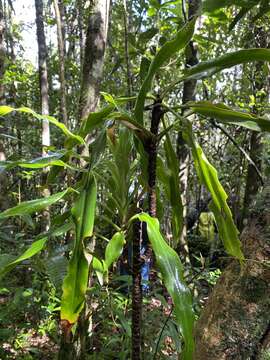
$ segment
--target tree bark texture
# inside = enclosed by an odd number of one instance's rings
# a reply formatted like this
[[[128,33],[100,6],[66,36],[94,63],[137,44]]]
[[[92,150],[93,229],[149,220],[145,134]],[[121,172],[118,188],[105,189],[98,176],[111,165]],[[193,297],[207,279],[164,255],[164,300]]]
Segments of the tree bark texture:
[[[183,227],[182,232],[180,238],[180,243],[179,250],[185,257],[185,261],[189,263],[189,252],[187,243],[186,239],[187,231],[187,226],[186,222],[187,216],[188,181],[189,167],[190,157],[190,153],[184,141],[182,132],[179,132],[177,142],[177,153],[180,165],[180,181],[182,194],[183,212]],[[195,101],[195,93],[197,80],[190,80],[184,81],[183,90],[182,101],[183,105],[189,101]],[[186,60],[185,67],[188,68],[193,66],[198,63],[197,51],[196,47],[192,41],[190,41],[186,48],[185,52]],[[188,19],[190,19],[197,14],[201,5],[201,0],[188,0]],[[185,13],[183,17],[186,17]]]
[[[49,105],[48,82],[47,59],[47,50],[45,36],[44,28],[43,11],[43,0],[35,0],[36,16],[37,39],[38,41],[38,52],[39,74],[40,87],[41,103],[41,111],[43,115],[49,115]],[[50,132],[49,123],[47,120],[43,120],[42,129],[42,146],[50,146]]]
[[[82,119],[86,118],[91,112],[95,111],[98,103],[99,97],[100,84],[102,79],[102,75],[107,36],[110,0],[96,0],[90,15],[89,18],[86,38],[82,76],[81,91],[79,103],[79,118]]]
[[[66,100],[66,87],[65,64],[65,50],[63,34],[64,32],[63,30],[62,19],[58,0],[53,0],[55,12],[57,27],[57,38],[58,42],[59,64],[59,68],[60,90],[60,100],[61,106],[60,105],[62,121],[66,125],[68,125],[67,103]],[[61,4],[62,6],[63,8],[63,4]]]
[[[244,254],[246,259],[242,265],[234,259],[225,270],[218,281],[203,310],[195,329],[195,340],[196,346],[194,360],[228,360],[233,359],[237,360],[262,359],[261,352],[270,342],[270,270],[269,266],[270,246],[270,187],[268,186],[261,195],[257,197],[248,226],[244,230],[241,236]]]
[[[141,273],[141,266],[142,264],[140,250],[140,246],[142,235],[142,222],[136,221],[133,226],[132,259],[132,278],[133,282],[132,291],[132,350],[131,348],[132,354],[131,356],[132,360],[141,360],[141,335],[142,313],[142,296]]]

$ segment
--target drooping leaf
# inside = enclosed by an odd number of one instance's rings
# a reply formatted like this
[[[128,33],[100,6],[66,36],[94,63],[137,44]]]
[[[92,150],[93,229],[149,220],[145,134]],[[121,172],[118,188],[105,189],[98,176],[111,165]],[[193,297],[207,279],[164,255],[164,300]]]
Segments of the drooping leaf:
[[[159,223],[157,219],[152,217],[145,213],[137,214],[130,220],[138,219],[143,222],[147,222],[147,234],[155,255],[158,267],[160,270],[165,285],[174,303],[176,319],[181,331],[185,343],[185,347],[183,353],[183,360],[192,360],[192,355],[194,348],[193,332],[194,316],[190,291],[184,281],[183,276],[183,267],[177,254],[167,243],[160,232]]]
[[[1,270],[0,268],[0,276],[2,276],[13,269],[15,267],[23,261],[28,259],[32,257],[38,253],[43,249],[45,244],[47,240],[47,237],[46,237],[32,243],[32,244],[23,254],[13,261],[4,266]]]
[[[187,105],[196,113],[207,117],[216,119],[218,121],[228,124],[232,124],[241,126],[249,129],[255,131],[265,131],[270,132],[270,120],[260,117],[246,113],[234,110],[223,104],[214,104],[210,102],[206,101],[199,102],[191,102]]]
[[[0,167],[2,167],[8,170],[18,166],[23,168],[32,169],[39,169],[51,166],[55,166],[67,168],[77,171],[81,170],[72,166],[60,159],[64,155],[62,154],[51,154],[45,157],[40,157],[33,159],[29,160],[9,161],[1,161],[0,163]]]
[[[31,214],[35,212],[38,212],[48,207],[62,199],[65,195],[71,191],[74,191],[70,188],[67,189],[63,191],[47,197],[23,202],[12,208],[10,208],[0,213],[0,220],[10,217],[15,216],[22,216],[27,214]]]
[[[239,240],[238,233],[239,233],[234,223],[231,211],[227,203],[227,194],[219,181],[216,169],[210,164],[202,150],[192,134],[191,124],[187,121],[184,133],[183,132],[185,140],[191,149],[195,165],[195,168],[201,182],[207,189],[210,193],[212,198],[212,202],[210,207],[214,214],[220,236],[224,244],[226,251],[231,255],[241,260],[244,258],[241,249],[241,244]]]
[[[95,210],[97,194],[97,187],[95,178],[89,173],[86,183],[79,196],[72,210],[73,222],[74,220],[76,232],[75,241],[72,257],[69,262],[67,274],[64,280],[62,289],[63,291],[61,303],[61,319],[68,321],[68,323],[72,324],[76,322],[84,305],[85,299],[85,295],[87,288],[88,282],[89,264],[85,254],[84,240],[92,236],[95,216]]]
[[[134,113],[136,121],[143,126],[143,118],[144,104],[147,92],[151,90],[152,82],[157,71],[176,53],[185,47],[190,40],[193,34],[196,19],[194,18],[189,22],[181,29],[177,33],[174,39],[165,43],[161,48],[153,59],[149,67],[147,75],[143,83],[138,95],[135,106]]]
[[[195,79],[201,79],[212,75],[224,69],[232,67],[240,64],[252,62],[257,61],[270,61],[270,49],[259,49],[255,48],[253,49],[245,49],[233,52],[211,60],[203,62],[201,62],[197,65],[185,70],[183,78],[180,80]]]
[[[54,125],[60,129],[67,137],[72,139],[79,143],[83,144],[84,140],[78,135],[72,133],[64,124],[57,121],[54,117],[47,115],[41,115],[37,113],[33,110],[29,108],[25,107],[17,108],[13,108],[6,106],[0,106],[0,117],[2,113],[2,116],[9,114],[7,113],[16,112],[30,114],[35,118],[39,120],[46,120]]]

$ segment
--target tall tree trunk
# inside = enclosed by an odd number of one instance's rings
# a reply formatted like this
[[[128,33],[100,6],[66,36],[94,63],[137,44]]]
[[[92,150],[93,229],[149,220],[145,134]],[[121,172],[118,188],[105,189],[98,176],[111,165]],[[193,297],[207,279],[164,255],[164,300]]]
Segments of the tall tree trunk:
[[[39,75],[40,90],[41,104],[41,111],[42,115],[49,115],[49,92],[47,64],[47,50],[44,27],[43,12],[43,0],[35,0],[36,16],[36,28],[38,47],[38,53]],[[42,154],[44,157],[47,155],[47,151],[46,147],[50,146],[50,128],[48,120],[42,120]],[[42,230],[48,230],[50,225],[50,214],[47,208],[43,213],[43,217],[41,225]],[[47,169],[44,169],[42,176],[42,182],[43,186],[46,183]],[[50,196],[50,190],[45,186],[42,192],[44,197]]]
[[[84,10],[83,1],[81,0],[77,0],[78,16],[78,21],[79,35],[80,53],[80,67],[82,73],[83,62],[84,56],[85,38],[84,21]]]
[[[63,36],[64,30],[63,32],[63,27],[61,14],[58,0],[53,0],[54,4],[55,13],[57,26],[58,51],[59,55],[59,70],[60,86],[60,90],[61,114],[62,120],[65,125],[68,125],[67,104],[66,99],[66,89],[65,66],[65,48],[64,44],[65,40]],[[61,4],[61,5],[63,9],[63,4]]]
[[[48,83],[47,60],[47,50],[45,37],[43,15],[43,0],[35,0],[36,16],[37,39],[38,43],[38,52],[39,74],[40,87],[41,103],[41,113],[44,115],[49,115],[49,104]],[[50,129],[48,120],[43,120],[42,127],[42,137],[43,155],[47,154],[44,147],[50,146]]]
[[[203,310],[195,330],[195,360],[207,360],[260,359],[261,349],[269,345],[270,333],[270,270],[269,265],[270,243],[270,189],[269,184],[263,193],[258,197],[249,221],[249,225],[243,231],[241,239],[246,260],[242,265],[235,260],[225,269],[208,300]]]
[[[110,0],[96,0],[93,6],[90,10],[84,53],[82,73],[81,88],[78,112],[79,110],[79,120],[85,119],[90,113],[95,111],[97,107],[99,99],[100,84],[102,79],[103,68],[107,37]],[[78,345],[76,350],[78,359],[82,360],[86,358],[87,341],[91,319],[89,306],[90,300],[88,299],[84,309],[81,313],[78,323]],[[90,243],[87,245],[87,249],[93,254],[95,247],[95,240],[92,238]],[[89,141],[89,136],[86,140],[87,144]],[[89,279],[89,283],[91,283],[91,276]],[[81,2],[79,6],[83,6]]]
[[[5,92],[3,83],[4,71],[5,57],[4,36],[5,30],[5,26],[2,1],[0,0],[0,105],[4,105],[4,98]],[[0,211],[1,211],[5,210],[8,206],[7,197],[6,195],[7,177],[4,171],[0,169]],[[6,157],[4,145],[1,136],[0,138],[0,161],[5,161]],[[2,131],[0,127],[0,136]]]
[[[90,113],[95,111],[98,104],[100,85],[102,78],[104,59],[107,37],[110,0],[96,0],[89,17],[84,55],[84,60],[82,72],[81,92],[79,102],[79,118],[82,119],[86,118]]]
[[[184,255],[186,263],[189,263],[189,252],[187,242],[187,226],[186,219],[187,221],[188,198],[188,180],[190,157],[190,153],[188,149],[183,138],[182,132],[179,132],[178,136],[177,147],[177,154],[179,159],[180,167],[180,181],[182,194],[183,212],[183,225],[182,232],[180,238],[179,248],[179,252]],[[188,80],[184,82],[183,93],[182,100],[183,104],[195,100],[195,93],[197,81],[195,80]],[[197,64],[198,63],[197,50],[192,40],[186,47],[186,61],[185,66],[188,68]],[[201,5],[201,0],[188,0],[188,20],[197,14]],[[185,7],[183,6],[184,17],[186,18]]]
[[[255,104],[252,109],[253,113],[258,114],[259,110],[257,105],[262,105],[266,99],[269,92],[269,83],[266,82],[265,76],[263,73],[263,63],[259,62],[253,67],[252,91],[255,100]],[[254,197],[257,193],[262,184],[259,176],[253,165],[249,163],[246,180],[246,185],[243,204],[242,219],[241,225],[243,228],[244,223],[248,216],[249,208]],[[259,170],[261,170],[262,161],[261,160],[261,156],[263,147],[262,142],[262,138],[261,134],[256,132],[252,132],[250,139],[250,157],[256,165]],[[267,36],[267,34],[261,26],[259,27],[251,23],[250,28],[251,33],[254,37],[254,44],[256,48],[265,48],[269,46]]]

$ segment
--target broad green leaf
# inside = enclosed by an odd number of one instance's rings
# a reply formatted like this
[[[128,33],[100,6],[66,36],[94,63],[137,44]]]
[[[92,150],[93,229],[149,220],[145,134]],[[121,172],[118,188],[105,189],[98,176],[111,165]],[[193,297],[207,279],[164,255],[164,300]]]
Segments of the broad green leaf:
[[[213,104],[209,102],[205,101],[199,102],[191,102],[187,105],[196,113],[207,117],[216,119],[218,121],[222,122],[226,124],[232,124],[237,125],[256,131],[265,131],[270,132],[270,120],[243,112],[233,110],[227,106],[223,104]]]
[[[106,247],[105,252],[105,263],[108,269],[115,261],[117,261],[122,252],[125,241],[125,238],[123,232],[117,232],[111,239]]]
[[[15,267],[20,263],[23,261],[28,259],[32,257],[38,253],[43,249],[45,244],[47,240],[47,237],[46,237],[32,243],[32,245],[20,256],[15,260],[11,262],[4,266],[4,268],[0,269],[0,276],[2,276],[13,269]]]
[[[168,292],[172,298],[175,308],[175,312],[177,323],[179,326],[185,343],[185,347],[183,353],[183,360],[192,360],[192,355],[194,348],[193,332],[194,316],[190,291],[184,281],[183,276],[183,267],[177,254],[167,243],[160,232],[160,228],[158,220],[145,213],[140,214],[136,215],[130,220],[138,219],[143,222],[147,222],[147,234],[155,255],[158,267],[162,275],[163,280]]]
[[[92,236],[95,216],[95,210],[97,194],[97,187],[96,182],[93,176],[89,173],[86,183],[79,196],[72,210],[72,214],[75,225],[76,233],[75,242],[72,256],[69,262],[67,274],[64,280],[62,289],[63,291],[61,303],[61,319],[69,322],[71,324],[75,324],[84,305],[86,292],[88,284],[89,264],[85,254],[84,240]]]
[[[13,108],[5,106],[0,106],[0,116],[6,115],[11,112],[15,112],[31,114],[34,117],[39,120],[46,120],[48,121],[59,128],[66,136],[82,144],[84,143],[84,140],[78,135],[74,134],[70,131],[68,129],[64,124],[57,121],[54,117],[47,115],[41,115],[37,113],[31,109],[26,107],[17,108]]]
[[[145,99],[148,91],[150,91],[155,74],[160,68],[162,66],[167,63],[172,56],[177,52],[184,48],[193,35],[196,17],[189,22],[181,29],[177,33],[174,39],[165,43],[161,48],[153,59],[149,67],[147,75],[145,79],[139,92],[135,106],[134,113],[136,121],[143,126],[143,115]]]
[[[255,48],[253,49],[247,49],[236,51],[208,61],[202,62],[184,71],[184,77],[180,80],[193,79],[201,79],[212,75],[224,69],[232,67],[240,64],[252,62],[257,61],[270,61],[270,49],[259,49]]]
[[[184,137],[192,152],[196,171],[202,184],[207,188],[211,195],[212,199],[211,209],[214,214],[220,236],[223,241],[226,251],[231,255],[241,260],[244,258],[241,249],[241,244],[239,240],[238,233],[239,233],[234,223],[231,212],[226,200],[228,196],[219,181],[216,169],[210,164],[198,143],[193,137],[191,125],[188,121],[184,133]]]
[[[16,206],[12,208],[10,208],[1,213],[0,214],[0,220],[10,217],[15,216],[22,216],[27,214],[31,214],[35,212],[38,212],[48,207],[57,202],[61,199],[68,193],[73,190],[69,188],[63,191],[47,197],[23,202]]]

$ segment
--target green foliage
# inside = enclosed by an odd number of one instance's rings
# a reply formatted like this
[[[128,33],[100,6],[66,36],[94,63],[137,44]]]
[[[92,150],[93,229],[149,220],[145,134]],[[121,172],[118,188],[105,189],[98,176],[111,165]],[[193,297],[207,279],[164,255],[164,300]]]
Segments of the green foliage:
[[[203,102],[192,103],[192,102],[188,104],[191,109],[197,114],[205,116],[209,118],[213,118],[221,122],[231,124],[238,125],[254,131],[265,131],[270,132],[270,120],[260,117],[246,113],[233,110],[227,106],[223,104],[213,104],[209,102],[201,101]]]
[[[33,243],[24,253],[15,260],[11,262],[4,266],[4,268],[0,269],[0,277],[4,275],[6,273],[10,271],[19,264],[23,261],[28,259],[40,252],[44,247],[45,244],[47,240],[47,238],[43,238],[34,242]]]
[[[16,206],[12,208],[8,209],[1,213],[0,214],[0,220],[7,219],[5,218],[16,216],[21,216],[35,213],[43,210],[47,208],[60,200],[67,194],[74,190],[70,189],[72,188],[68,188],[68,189],[45,198],[37,199],[24,202],[23,202]]]
[[[183,353],[183,359],[191,360],[194,347],[193,334],[193,330],[194,316],[192,306],[191,294],[183,279],[183,267],[177,254],[166,242],[160,232],[158,220],[144,213],[133,216],[132,220],[138,219],[147,223],[147,233],[156,258],[157,264],[161,272],[163,281],[169,293],[173,300],[177,322],[180,328],[185,343],[185,347]]]
[[[86,258],[84,241],[92,236],[95,217],[95,210],[97,194],[97,188],[96,181],[91,173],[87,177],[86,182],[73,208],[72,209],[72,215],[75,226],[76,237],[72,256],[69,262],[67,274],[63,283],[63,292],[61,304],[61,319],[66,320],[71,324],[75,323],[84,305],[86,292],[88,284],[88,276],[89,266],[88,259]]]
[[[153,79],[156,73],[160,68],[163,65],[175,54],[186,46],[186,45],[190,40],[193,34],[196,19],[194,18],[177,33],[174,39],[165,43],[153,59],[149,67],[147,75],[145,78],[141,88],[137,97],[136,103],[134,111],[134,116],[139,124],[143,124],[143,115],[145,99],[148,91],[152,90],[151,89]]]
[[[238,231],[234,223],[230,209],[227,203],[227,195],[219,181],[216,169],[210,164],[198,143],[193,137],[191,124],[187,122],[184,134],[186,142],[187,142],[191,149],[194,161],[196,171],[202,184],[207,188],[211,195],[212,199],[211,209],[214,213],[220,236],[224,243],[225,248],[229,254],[236,257],[241,260],[244,258],[241,249],[241,244],[238,235]]]

